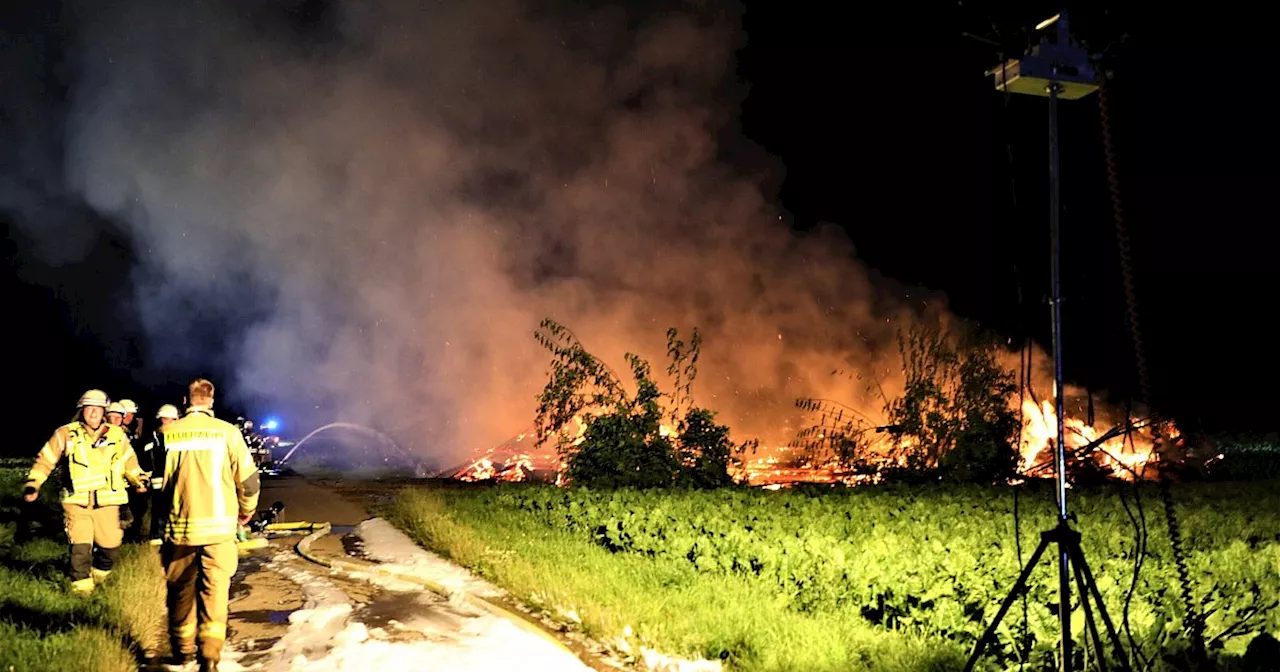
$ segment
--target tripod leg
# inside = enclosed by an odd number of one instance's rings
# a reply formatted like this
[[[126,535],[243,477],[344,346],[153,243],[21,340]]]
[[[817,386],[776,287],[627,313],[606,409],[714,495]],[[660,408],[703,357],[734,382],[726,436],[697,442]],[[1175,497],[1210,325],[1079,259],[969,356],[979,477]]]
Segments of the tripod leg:
[[[1090,596],[1080,563],[1076,559],[1074,552],[1072,566],[1081,598],[1080,603],[1084,611],[1087,629],[1095,649],[1099,670],[1106,672],[1107,668],[1105,652],[1105,646],[1097,629],[1090,603]]]
[[[1089,590],[1096,604],[1110,640],[1117,654],[1120,669],[1126,672],[1131,672],[1126,652],[1118,633],[1108,613],[1101,594],[1097,587],[1095,579],[1080,547],[1076,546],[1073,550],[1075,563],[1083,574]]]
[[[1060,540],[1058,549],[1059,559],[1058,567],[1060,603],[1059,607],[1060,635],[1059,647],[1060,665],[1059,669],[1064,671],[1069,670],[1073,659],[1073,640],[1071,628],[1070,591],[1070,581],[1071,571],[1069,567],[1072,560],[1068,542],[1063,539],[1069,531],[1065,523],[1060,523],[1060,528],[1056,531]]]
[[[1029,577],[1050,543],[1044,536],[1022,570],[1017,580],[1003,601],[999,610],[976,644],[974,649],[964,668],[964,672],[971,672],[985,650],[987,644],[994,635],[1003,618],[1021,593],[1026,589]]]

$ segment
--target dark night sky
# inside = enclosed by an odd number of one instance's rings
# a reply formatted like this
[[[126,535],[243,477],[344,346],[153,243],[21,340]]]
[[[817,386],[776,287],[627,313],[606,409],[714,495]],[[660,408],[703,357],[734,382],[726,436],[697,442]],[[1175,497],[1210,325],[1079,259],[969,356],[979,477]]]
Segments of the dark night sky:
[[[845,227],[863,259],[890,277],[946,292],[955,311],[1016,338],[1027,332],[1047,342],[1047,308],[1036,302],[1048,293],[1048,236],[1046,194],[1046,103],[1040,99],[1002,99],[982,72],[996,63],[992,48],[958,35],[963,30],[987,34],[992,14],[1014,27],[1049,16],[1054,10],[1023,3],[1012,9],[949,6],[932,16],[843,16],[844,10],[752,2],[744,19],[750,40],[741,54],[738,75],[752,86],[742,112],[741,132],[786,165],[778,199],[798,228],[831,221]],[[1278,368],[1272,351],[1276,240],[1271,198],[1276,177],[1274,109],[1250,68],[1263,52],[1228,43],[1227,19],[1215,26],[1202,17],[1178,17],[1181,26],[1149,24],[1146,16],[1089,16],[1102,34],[1130,33],[1117,57],[1112,95],[1123,192],[1157,403],[1188,423],[1199,420],[1211,427],[1272,430]],[[221,372],[158,370],[148,362],[127,304],[129,260],[147,250],[134,249],[127,236],[82,208],[57,215],[91,220],[104,230],[86,262],[58,268],[36,258],[3,211],[9,342],[4,404],[19,429],[5,450],[29,454],[52,426],[70,414],[66,405],[87,386],[126,390],[149,408],[180,393],[180,383],[192,374]],[[1129,392],[1134,386],[1113,227],[1105,179],[1096,98],[1062,103],[1067,376],[1098,387]],[[45,40],[45,90],[39,113],[56,116],[60,106],[57,30],[38,11],[8,3],[4,40]],[[1074,16],[1075,27],[1084,32],[1086,16]],[[1184,32],[1193,18],[1200,31]]]
[[[743,54],[744,70],[755,85],[744,109],[744,132],[784,159],[788,170],[779,198],[799,222],[846,222],[861,257],[897,279],[943,289],[957,312],[1015,337],[1028,331],[1048,343],[1048,306],[1032,303],[1048,295],[1047,101],[1017,96],[1006,103],[981,73],[998,62],[989,46],[957,36],[961,30],[986,35],[983,16],[1001,16],[1014,27],[1053,15],[1053,4],[1025,3],[1015,8],[950,9],[912,21],[915,47],[901,38],[903,17],[867,19],[858,40],[813,37],[840,24],[839,17],[810,10],[760,15],[757,25],[770,26]],[[1126,223],[1131,236],[1140,313],[1157,404],[1189,424],[1199,420],[1208,428],[1275,430],[1273,383],[1280,370],[1272,353],[1276,237],[1271,199],[1277,172],[1273,158],[1280,137],[1249,66],[1263,62],[1261,48],[1233,40],[1240,17],[1077,13],[1072,25],[1080,35],[1092,27],[1106,38],[1128,33],[1115,55],[1111,105]],[[1102,145],[1096,96],[1062,104],[1064,356],[1067,375],[1097,388],[1132,392],[1136,387]],[[864,216],[871,201],[879,217]],[[1019,285],[1028,303],[1019,308]]]

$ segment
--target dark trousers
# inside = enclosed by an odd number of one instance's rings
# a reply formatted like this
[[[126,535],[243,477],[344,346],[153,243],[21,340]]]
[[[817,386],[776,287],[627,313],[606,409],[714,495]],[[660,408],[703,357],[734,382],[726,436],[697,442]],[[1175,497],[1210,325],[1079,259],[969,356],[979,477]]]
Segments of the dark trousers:
[[[164,528],[168,514],[167,503],[164,499],[164,492],[161,490],[151,490],[145,495],[151,498],[151,513],[149,531],[149,539],[159,539],[163,537]]]

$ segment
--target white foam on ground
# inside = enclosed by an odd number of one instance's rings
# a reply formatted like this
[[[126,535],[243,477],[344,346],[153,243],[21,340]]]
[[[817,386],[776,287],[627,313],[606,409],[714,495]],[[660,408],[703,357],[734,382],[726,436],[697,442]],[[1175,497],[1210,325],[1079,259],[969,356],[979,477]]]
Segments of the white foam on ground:
[[[220,668],[229,672],[368,672],[375,670],[433,671],[438,670],[532,670],[540,672],[586,671],[591,669],[566,650],[503,619],[471,609],[455,600],[445,600],[426,592],[392,628],[400,634],[411,632],[421,634],[423,640],[391,641],[385,629],[366,627],[348,596],[318,570],[302,565],[291,553],[281,553],[265,566],[299,585],[304,593],[305,607],[290,614],[288,631],[270,650],[265,661],[245,668],[237,662],[244,656],[229,645]],[[439,582],[445,573],[437,566],[428,577]],[[408,567],[424,568],[423,563],[407,563]],[[453,572],[454,585],[459,584]]]
[[[590,670],[576,657],[530,635],[505,620],[486,616],[470,618],[448,640],[403,642],[380,640],[385,633],[368,630],[365,625],[353,620],[347,620],[345,628],[323,641],[327,649],[322,657],[300,653],[290,657],[288,650],[272,670],[318,672],[389,670],[536,670],[542,671]],[[293,643],[302,645],[304,638],[300,637]],[[305,623],[308,618],[304,616],[298,623]]]
[[[363,541],[364,552],[370,558],[378,561],[385,570],[410,575],[429,580],[441,585],[451,592],[465,592],[488,598],[504,596],[505,591],[478,577],[467,570],[419,546],[408,536],[385,520],[374,517],[357,525],[354,531]]]
[[[362,538],[364,551],[367,556],[382,563],[381,567],[386,570],[432,580],[452,591],[465,591],[483,597],[493,597],[506,594],[501,589],[477,577],[465,569],[419,546],[408,536],[385,520],[375,517],[357,525],[354,532]],[[664,654],[650,648],[640,646],[636,662],[637,668],[651,672],[718,672],[723,669],[721,662],[702,659],[690,660]],[[373,577],[374,582],[389,588],[396,583],[394,579]],[[581,622],[576,613],[562,610],[562,619]],[[634,655],[633,647],[628,644],[620,648]]]

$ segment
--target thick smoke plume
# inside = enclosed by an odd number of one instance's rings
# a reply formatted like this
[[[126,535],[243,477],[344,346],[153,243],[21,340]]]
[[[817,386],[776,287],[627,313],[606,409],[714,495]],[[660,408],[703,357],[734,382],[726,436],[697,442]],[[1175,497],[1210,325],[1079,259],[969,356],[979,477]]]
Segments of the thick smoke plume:
[[[233,386],[286,408],[297,425],[340,420],[375,425],[441,465],[528,428],[548,360],[529,335],[546,315],[572,328],[588,348],[620,367],[625,350],[647,356],[661,371],[667,326],[702,328],[705,337],[697,400],[721,412],[737,436],[781,443],[797,396],[835,397],[877,414],[881,405],[872,377],[890,391],[898,373],[895,331],[923,305],[858,263],[843,233],[794,236],[756,180],[718,158],[721,134],[737,114],[736,101],[723,95],[744,37],[737,14],[719,8],[632,15],[615,8],[548,11],[543,3],[497,0],[481,2],[351,2],[334,3],[305,28],[278,3],[94,3],[78,16],[77,77],[67,135],[67,180],[93,208],[127,222],[143,255],[132,276],[154,355],[183,365],[223,357],[236,363]],[[239,335],[227,353],[199,352],[188,345],[200,330],[229,327]],[[830,375],[837,368],[859,373],[861,383]]]

